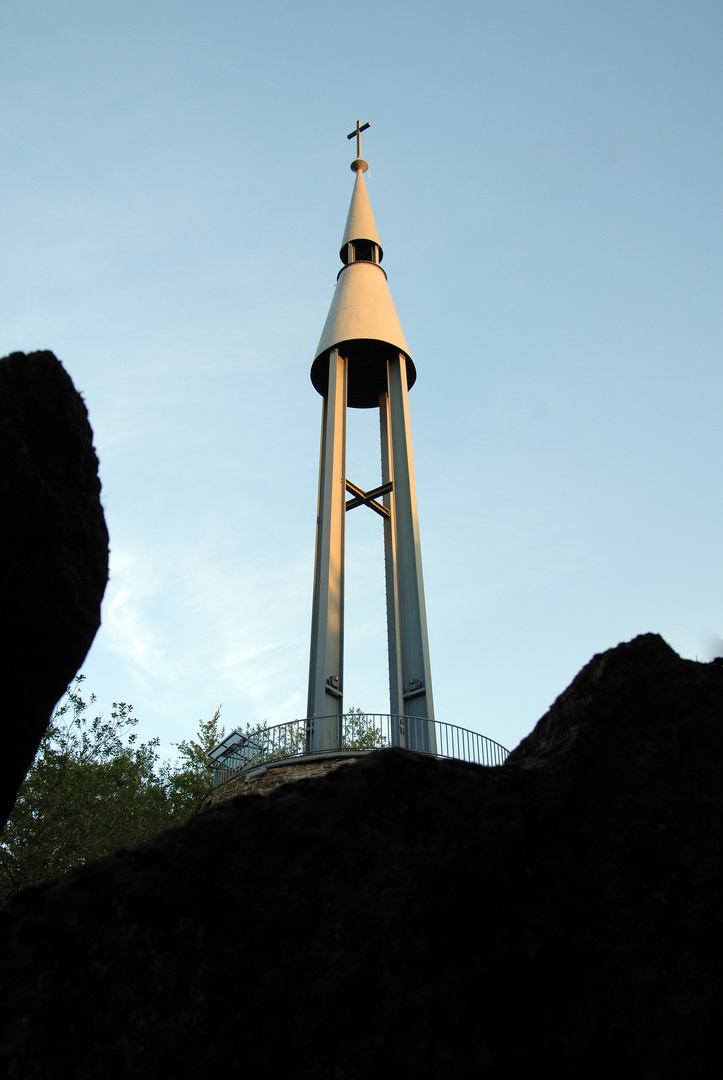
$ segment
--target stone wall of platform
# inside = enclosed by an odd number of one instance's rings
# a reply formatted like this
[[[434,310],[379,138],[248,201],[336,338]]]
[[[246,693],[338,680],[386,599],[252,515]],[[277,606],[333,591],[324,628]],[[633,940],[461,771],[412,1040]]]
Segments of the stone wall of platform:
[[[338,758],[327,758],[306,762],[296,762],[292,764],[264,767],[246,774],[232,778],[211,791],[205,800],[206,807],[243,794],[266,795],[284,784],[326,775],[332,771],[358,759],[350,755]]]

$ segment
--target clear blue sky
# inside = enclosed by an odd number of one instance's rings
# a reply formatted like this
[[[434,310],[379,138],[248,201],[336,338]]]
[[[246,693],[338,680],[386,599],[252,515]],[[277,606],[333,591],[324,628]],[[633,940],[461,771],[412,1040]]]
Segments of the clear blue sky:
[[[410,394],[435,702],[438,718],[471,727],[513,748],[592,655],[645,631],[658,631],[682,655],[707,659],[723,645],[722,568],[721,151],[723,4],[702,1],[294,2],[5,0],[0,17],[2,268],[0,352],[52,348],[85,396],[95,434],[111,543],[111,571],[101,629],[83,670],[105,711],[115,699],[134,703],[144,737],[160,734],[166,752],[222,703],[224,724],[277,723],[305,714],[321,403],[308,374],[340,265],[338,250],[353,182],[348,131],[368,120],[364,151],[389,283],[419,375]],[[346,704],[388,711],[381,529],[377,516],[357,511],[348,518]],[[351,415],[350,477],[367,488],[379,479],[374,412]]]

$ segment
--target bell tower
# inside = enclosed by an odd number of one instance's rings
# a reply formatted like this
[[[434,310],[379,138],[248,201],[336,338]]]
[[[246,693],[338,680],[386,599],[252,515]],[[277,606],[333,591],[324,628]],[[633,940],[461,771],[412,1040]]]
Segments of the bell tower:
[[[368,165],[361,155],[361,135],[371,125],[358,123],[348,139],[356,138],[356,157],[350,166],[356,177],[340,251],[341,265],[333,298],[311,369],[311,381],[323,400],[307,720],[306,752],[329,750],[342,746],[345,514],[363,506],[383,519],[392,744],[435,754],[434,719],[408,395],[416,380],[416,372],[382,267],[383,253],[364,178]],[[346,408],[377,409],[379,414],[382,468],[381,483],[367,492],[346,477]]]

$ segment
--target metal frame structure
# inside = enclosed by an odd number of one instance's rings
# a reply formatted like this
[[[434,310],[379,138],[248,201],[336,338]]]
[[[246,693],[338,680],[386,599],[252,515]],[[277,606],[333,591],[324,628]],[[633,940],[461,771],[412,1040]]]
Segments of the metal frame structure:
[[[234,729],[210,751],[216,785],[243,774],[249,780],[260,771],[291,763],[356,756],[387,747],[401,747],[424,754],[493,766],[503,765],[509,751],[481,734],[434,718],[408,392],[416,381],[416,371],[382,269],[383,254],[363,176],[369,165],[361,158],[361,133],[370,125],[358,125],[348,137],[357,139],[357,156],[350,166],[357,175],[340,251],[343,266],[311,368],[311,382],[323,398],[307,717],[271,727]],[[344,710],[344,602],[346,513],[364,505],[382,518],[385,561],[390,700],[389,715]],[[347,408],[378,409],[381,447],[381,483],[366,491],[346,476]]]
[[[360,123],[348,138],[357,138],[357,156],[351,167],[357,177],[340,253],[344,264],[312,367],[312,381],[323,398],[319,484],[309,677],[307,753],[326,752],[342,746],[345,513],[363,504],[383,518],[389,664],[390,714],[398,719],[391,743],[430,753],[436,753],[435,730],[408,395],[416,373],[381,266],[383,255],[363,176],[369,165],[361,158],[361,132],[369,126]],[[379,408],[382,457],[382,484],[366,492],[346,477],[346,408]],[[404,724],[404,717],[420,718],[420,723]]]
[[[344,578],[345,530],[347,369],[347,361],[336,350],[332,350],[329,361],[328,393],[323,400],[312,622],[308,705],[307,716],[323,717],[314,735],[314,749],[321,750],[340,746],[343,682]]]

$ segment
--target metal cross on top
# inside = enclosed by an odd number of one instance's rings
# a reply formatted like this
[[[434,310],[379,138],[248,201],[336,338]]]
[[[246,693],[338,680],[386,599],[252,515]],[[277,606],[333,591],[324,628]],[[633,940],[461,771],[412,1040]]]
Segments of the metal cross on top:
[[[368,122],[363,125],[359,125],[361,121],[357,120],[355,130],[348,134],[347,138],[352,139],[356,134],[357,142],[357,158],[360,159],[362,155],[361,152],[361,133],[370,127],[370,123]]]

